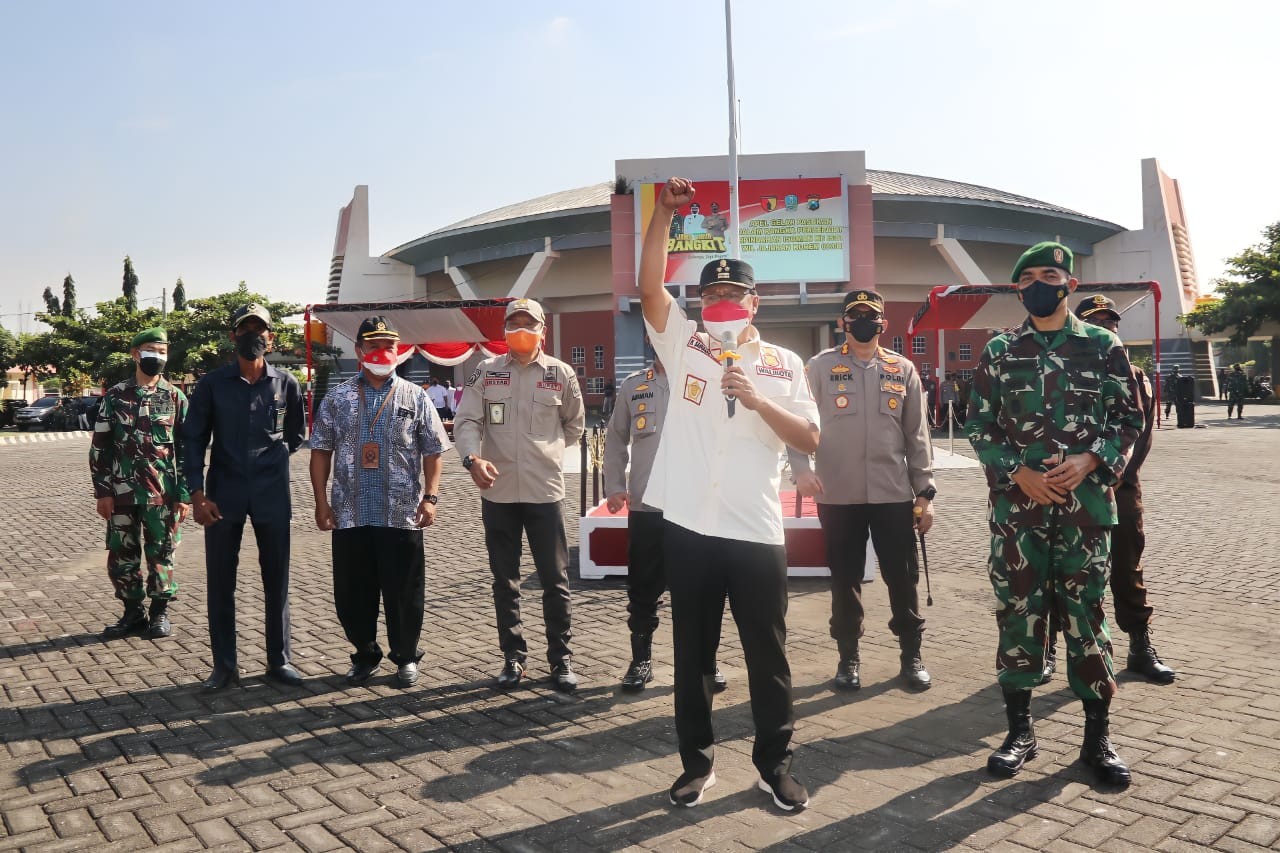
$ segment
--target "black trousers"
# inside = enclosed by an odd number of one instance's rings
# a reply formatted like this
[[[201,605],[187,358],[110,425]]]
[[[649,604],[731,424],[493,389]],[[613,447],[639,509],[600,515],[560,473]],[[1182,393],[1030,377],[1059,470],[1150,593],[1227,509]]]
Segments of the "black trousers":
[[[926,620],[920,615],[917,587],[918,575],[912,502],[877,504],[816,504],[824,534],[828,562],[831,572],[832,611],[830,632],[843,653],[863,635],[864,611],[861,599],[861,586],[865,571],[867,541],[870,536],[888,592],[892,616],[888,628],[898,637],[919,635],[924,629]]]
[[[1228,419],[1231,418],[1234,409],[1238,417],[1242,418],[1243,414],[1244,397],[1232,396],[1228,398]]]
[[[389,657],[397,665],[421,660],[422,652],[418,645],[423,624],[425,577],[423,531],[375,526],[362,526],[334,531],[332,540],[334,596],[338,618],[355,650],[351,657],[353,664],[376,664],[384,657],[377,641],[377,626],[380,598],[385,610]]]
[[[215,668],[234,671],[238,666],[236,632],[235,593],[240,550],[246,519],[232,520],[224,518],[205,529],[208,616],[212,656]],[[259,559],[264,595],[264,628],[268,667],[275,667],[290,663],[289,569],[290,535],[288,518],[261,520],[253,518],[252,525],[259,552]]]
[[[1111,542],[1111,564],[1110,586],[1115,609],[1116,622],[1122,631],[1129,633],[1147,628],[1153,610],[1148,604],[1141,560],[1145,546],[1141,487],[1123,482],[1115,491],[1118,513],[1118,524],[1113,528]]]
[[[634,634],[653,635],[659,624],[658,603],[666,587],[666,575],[664,567],[663,540],[664,522],[662,512],[638,511],[632,510],[628,516],[628,572],[627,576],[628,610],[627,628]]]
[[[493,589],[500,647],[505,658],[524,661],[527,655],[520,610],[520,587],[519,568],[523,534],[527,535],[531,554],[543,590],[542,603],[547,642],[547,658],[553,664],[570,657],[571,625],[571,607],[568,580],[568,547],[560,503],[504,503],[482,500],[482,517],[490,566],[494,578]]]
[[[752,761],[763,775],[789,771],[791,760],[790,743],[794,728],[791,674],[785,651],[786,633],[785,617],[788,605],[785,551],[783,547],[697,534],[670,522],[664,522],[664,553],[670,587],[675,663],[675,717],[680,756],[685,771],[705,776],[713,766],[712,681],[726,595],[743,645],[755,732]]]

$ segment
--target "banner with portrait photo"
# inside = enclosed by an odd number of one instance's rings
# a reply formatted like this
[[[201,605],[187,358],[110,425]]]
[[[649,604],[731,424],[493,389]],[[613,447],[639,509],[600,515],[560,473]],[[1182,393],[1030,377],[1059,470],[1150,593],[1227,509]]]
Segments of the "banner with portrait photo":
[[[845,179],[838,177],[740,180],[739,233],[740,257],[752,265],[756,282],[843,282],[849,280],[849,229]],[[668,244],[667,283],[695,284],[705,263],[727,256],[726,237],[729,227],[729,181],[695,181],[695,201],[680,208],[673,219]],[[637,257],[642,237],[651,218],[662,183],[638,183],[635,188],[637,228]]]

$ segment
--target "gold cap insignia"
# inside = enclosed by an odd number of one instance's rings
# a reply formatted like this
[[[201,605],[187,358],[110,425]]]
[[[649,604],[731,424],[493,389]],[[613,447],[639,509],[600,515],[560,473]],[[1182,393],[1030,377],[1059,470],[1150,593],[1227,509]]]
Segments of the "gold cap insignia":
[[[1108,298],[1102,295],[1098,295],[1093,298],[1095,305],[1103,306],[1107,304]]]
[[[868,301],[868,297],[865,292],[861,292],[856,296],[856,301],[861,302]]]
[[[729,269],[729,265],[727,259],[721,259],[717,271],[717,279],[727,279],[731,277],[731,273]]]
[[[376,331],[386,331],[386,324],[380,320],[376,325]]]

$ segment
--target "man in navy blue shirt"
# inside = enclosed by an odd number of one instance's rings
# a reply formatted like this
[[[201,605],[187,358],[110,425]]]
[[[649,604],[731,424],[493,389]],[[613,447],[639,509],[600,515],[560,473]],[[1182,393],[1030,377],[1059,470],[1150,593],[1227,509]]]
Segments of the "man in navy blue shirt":
[[[235,591],[239,552],[246,519],[251,519],[258,547],[264,595],[268,677],[292,687],[301,684],[301,676],[290,663],[289,612],[288,592],[291,507],[289,481],[289,457],[304,441],[304,417],[301,390],[295,377],[266,363],[265,356],[273,340],[271,316],[263,306],[249,303],[233,314],[231,335],[238,356],[235,362],[207,373],[194,388],[184,429],[185,441],[183,467],[192,497],[194,519],[205,527],[208,617],[214,670],[202,687],[212,693],[240,680],[236,648]],[[207,477],[204,470],[205,452],[213,439]]]

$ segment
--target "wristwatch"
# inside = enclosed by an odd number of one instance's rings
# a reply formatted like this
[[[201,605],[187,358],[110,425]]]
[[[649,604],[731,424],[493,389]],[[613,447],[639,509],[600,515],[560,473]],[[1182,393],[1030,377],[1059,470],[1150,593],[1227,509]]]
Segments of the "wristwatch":
[[[462,459],[462,464],[464,468],[469,471],[474,463],[475,459],[474,455],[469,454]]]
[[[437,505],[439,500],[439,496],[435,494],[429,494],[424,496],[422,500],[433,505]]]
[[[932,501],[936,498],[937,491],[936,487],[931,486],[922,491],[917,494],[917,498],[924,498],[927,500]]]
[[[1006,473],[1010,480],[1012,480],[1013,476],[1023,465],[1022,461],[1018,461],[1007,467]]]

